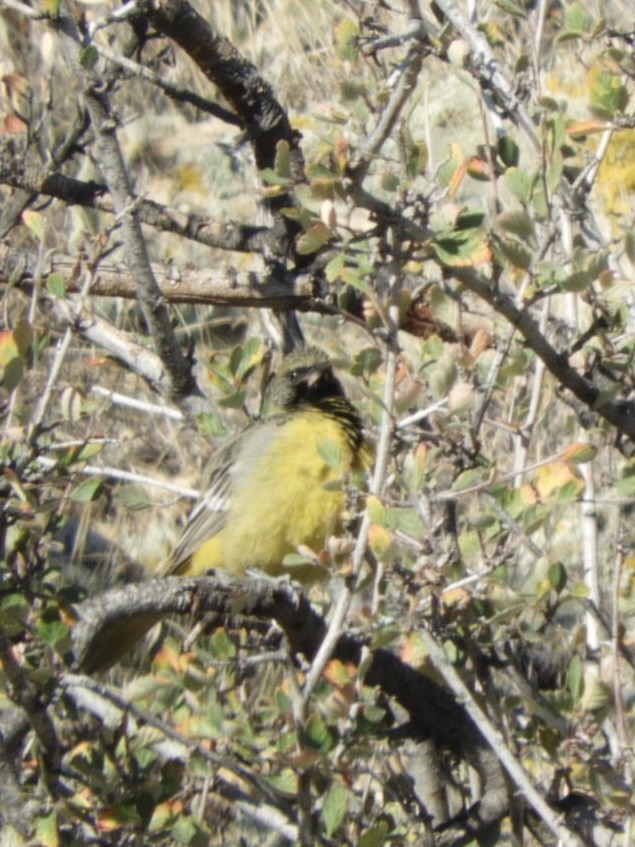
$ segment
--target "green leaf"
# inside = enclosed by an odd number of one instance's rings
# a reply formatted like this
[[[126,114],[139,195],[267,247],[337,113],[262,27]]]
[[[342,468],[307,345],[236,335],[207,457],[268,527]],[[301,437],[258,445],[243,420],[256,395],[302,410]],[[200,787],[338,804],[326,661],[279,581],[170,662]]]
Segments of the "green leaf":
[[[277,176],[288,181],[292,179],[290,156],[291,152],[290,145],[286,140],[283,139],[277,142],[274,166],[274,170]]]
[[[304,737],[308,746],[327,754],[334,744],[334,739],[333,734],[320,715],[313,713],[309,717],[306,723],[304,731]]]
[[[12,392],[20,383],[24,374],[24,368],[22,360],[19,356],[15,356],[6,363],[1,373],[1,381],[4,388],[7,392]]]
[[[13,336],[18,352],[22,359],[27,359],[33,344],[33,332],[31,326],[27,320],[23,318],[18,321],[13,330]]]
[[[573,704],[577,704],[583,692],[584,684],[584,680],[583,665],[580,656],[576,655],[572,658],[567,671],[566,680],[567,688],[573,700]]]
[[[519,148],[515,141],[507,135],[503,135],[498,139],[497,146],[498,155],[506,168],[515,167],[518,165],[519,157]]]
[[[57,847],[60,843],[58,829],[57,813],[52,811],[48,814],[37,818],[35,822],[35,830],[37,842],[42,847]]]
[[[496,239],[495,246],[495,251],[498,253],[512,265],[517,268],[523,270],[528,270],[531,265],[532,259],[532,253],[528,250],[516,240],[506,239]]]
[[[81,503],[91,502],[97,499],[103,490],[103,483],[100,479],[94,478],[90,478],[81,483],[71,494],[70,499],[74,502],[83,502]]]
[[[208,839],[205,833],[201,829],[199,823],[192,817],[181,815],[174,824],[171,830],[171,837],[179,844],[188,845],[188,847],[202,847],[208,843]]]
[[[573,273],[568,276],[560,283],[563,290],[574,292],[579,292],[587,290],[592,283],[592,279],[590,275],[587,271],[579,271]]]
[[[622,81],[621,76],[608,69],[599,62],[593,66],[589,72],[590,104],[594,114],[600,117],[610,119],[618,113],[623,113],[627,106],[629,99],[628,90]]]
[[[568,578],[566,569],[560,562],[556,562],[549,567],[547,575],[550,583],[553,588],[557,593],[561,593],[564,589],[567,583]]]
[[[156,504],[139,485],[132,484],[125,484],[118,487],[115,492],[113,499],[119,504],[129,511],[136,511],[156,506]]]
[[[362,269],[344,268],[340,275],[343,282],[355,289],[360,291],[365,294],[370,294],[370,288],[366,279],[367,274]]]
[[[79,62],[81,66],[87,70],[93,69],[97,63],[99,56],[97,49],[94,45],[90,45],[80,52]]]
[[[617,480],[616,486],[618,494],[623,497],[630,497],[635,495],[635,464],[632,462],[626,465],[623,469],[621,478]]]
[[[210,642],[213,655],[220,660],[229,660],[235,658],[236,654],[236,646],[225,629],[217,629],[212,637]]]
[[[342,461],[342,451],[340,445],[332,439],[324,438],[319,440],[317,445],[319,454],[330,467],[337,468],[341,467]]]
[[[340,278],[346,262],[346,256],[342,251],[332,258],[326,265],[324,270],[325,276],[328,282],[331,283]]]
[[[455,479],[450,489],[455,492],[461,491],[474,486],[482,482],[481,474],[476,469],[471,469],[463,472]]]
[[[38,634],[44,643],[53,648],[59,648],[62,653],[68,646],[70,639],[70,634],[69,627],[58,619],[50,621],[41,620],[38,624],[37,628]]]
[[[587,11],[586,5],[579,2],[573,2],[566,10],[564,18],[564,28],[567,35],[581,35],[588,31],[593,21]]]
[[[521,202],[526,203],[530,202],[533,185],[533,179],[526,171],[516,167],[510,167],[505,171],[504,178],[505,183],[509,189]]]
[[[289,795],[295,796],[298,788],[298,778],[296,772],[290,768],[285,768],[280,773],[271,775],[268,779],[268,782],[279,791]]]
[[[533,240],[535,236],[535,231],[533,222],[529,215],[522,210],[511,210],[501,214],[496,218],[496,222],[499,227],[505,231],[517,235],[520,239]]]
[[[334,234],[331,228],[320,222],[313,225],[302,235],[297,239],[296,246],[297,252],[301,255],[307,255],[316,252],[333,238]]]
[[[42,0],[43,8],[48,17],[55,21],[59,16],[59,11],[61,3],[61,0]]]
[[[437,238],[431,242],[431,248],[438,259],[443,265],[450,267],[470,267],[488,260],[490,256],[490,251],[485,238],[481,232],[476,230],[459,230]]]
[[[454,225],[456,231],[463,230],[475,230],[482,226],[485,219],[484,213],[471,209],[460,211],[455,220]]]
[[[381,847],[385,842],[390,830],[388,822],[383,820],[363,832],[358,841],[358,847]]]
[[[267,185],[287,187],[293,184],[293,180],[287,177],[280,177],[273,168],[265,168],[258,172],[263,182],[267,184]]]
[[[212,412],[205,412],[197,415],[196,420],[197,425],[200,432],[203,436],[215,438],[227,435],[228,431],[220,416]]]
[[[321,817],[324,824],[325,832],[327,837],[331,837],[341,825],[345,817],[349,802],[349,791],[339,781],[332,784],[326,796],[321,812]]]
[[[66,287],[64,279],[60,273],[52,273],[48,275],[46,282],[46,287],[49,293],[61,299],[65,299],[66,295]]]
[[[394,192],[399,188],[401,181],[399,175],[391,171],[384,171],[380,178],[380,185],[382,189],[387,192]]]

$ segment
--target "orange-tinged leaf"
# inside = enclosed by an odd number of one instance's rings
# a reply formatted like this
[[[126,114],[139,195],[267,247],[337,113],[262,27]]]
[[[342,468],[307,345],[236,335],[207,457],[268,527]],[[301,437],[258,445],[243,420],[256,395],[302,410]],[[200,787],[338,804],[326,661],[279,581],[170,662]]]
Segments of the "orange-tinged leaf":
[[[479,328],[474,335],[470,344],[469,353],[472,359],[476,361],[481,354],[492,345],[492,339],[490,334],[483,328]]]
[[[414,452],[414,459],[418,466],[421,470],[425,470],[426,465],[427,461],[428,449],[427,445],[422,443],[417,446]]]
[[[475,230],[459,230],[437,237],[430,245],[440,263],[449,267],[471,267],[491,261],[491,250],[483,234]]]
[[[459,586],[443,592],[442,597],[442,603],[447,608],[466,608],[469,604],[471,598],[469,592]]]
[[[467,167],[467,174],[474,179],[481,181],[489,181],[491,177],[491,173],[489,163],[481,157],[473,156],[468,160]]]
[[[393,544],[393,536],[391,532],[384,527],[378,524],[370,524],[368,531],[368,541],[371,549],[377,556],[385,556]]]
[[[410,633],[402,645],[399,652],[399,657],[404,663],[414,667],[420,667],[428,657],[429,652],[425,644],[421,638],[417,633]]]
[[[12,330],[4,330],[0,332],[0,366],[5,365],[12,359],[19,355],[18,349]]]
[[[595,119],[583,120],[573,122],[567,127],[566,131],[569,136],[574,139],[591,134],[603,132],[607,129],[608,125],[606,121]]]
[[[535,487],[530,484],[525,484],[520,487],[519,492],[521,502],[527,505],[536,505],[539,501],[539,497]]]
[[[148,831],[158,831],[167,825],[172,821],[183,813],[184,805],[181,800],[169,800],[158,804],[154,809],[148,827]]]
[[[561,457],[563,461],[575,464],[583,464],[593,460],[597,454],[597,449],[591,444],[583,442],[579,442],[571,445],[562,452]]]
[[[451,198],[455,197],[464,179],[467,172],[467,163],[463,161],[456,169],[450,180],[448,187],[448,193]]]
[[[3,123],[4,134],[15,134],[25,132],[28,126],[21,118],[14,114],[4,116]]]
[[[347,665],[339,660],[333,659],[327,665],[324,671],[325,678],[333,685],[339,687],[343,687],[352,683],[355,678],[355,667],[350,664]]]

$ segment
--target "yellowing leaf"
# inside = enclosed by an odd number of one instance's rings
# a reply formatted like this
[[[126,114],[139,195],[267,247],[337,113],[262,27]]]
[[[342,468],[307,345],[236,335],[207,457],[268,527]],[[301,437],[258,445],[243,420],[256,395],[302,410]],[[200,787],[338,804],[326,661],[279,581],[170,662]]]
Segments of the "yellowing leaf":
[[[359,30],[357,22],[352,18],[344,16],[334,28],[334,39],[337,53],[340,59],[352,61],[355,57]]]
[[[333,659],[327,665],[324,672],[325,678],[333,685],[339,687],[343,687],[352,683],[355,679],[356,671],[353,665],[347,665],[339,660]]]
[[[491,177],[491,170],[488,162],[482,158],[473,155],[467,162],[467,172],[470,177],[479,181],[489,181]]]
[[[475,230],[458,230],[439,237],[431,242],[431,248],[441,264],[450,267],[471,267],[491,261],[491,251],[483,234]]]
[[[58,847],[60,841],[57,826],[57,816],[55,811],[51,811],[47,816],[37,818],[35,825],[35,830],[37,838],[37,843],[42,845],[42,847]]]
[[[374,495],[369,495],[366,501],[366,510],[370,520],[373,524],[384,525],[386,520],[386,510],[384,505],[378,497]]]
[[[591,108],[602,117],[612,118],[615,113],[623,112],[627,105],[629,97],[626,87],[623,83],[620,74],[608,64],[604,62],[599,62],[591,67],[588,76],[588,81],[590,93]]]
[[[368,540],[371,550],[377,555],[384,558],[390,550],[393,544],[393,536],[391,532],[384,527],[377,524],[371,524],[368,531]]]
[[[44,218],[40,213],[32,210],[25,210],[22,214],[22,219],[24,223],[34,234],[40,241],[43,239],[44,233]]]
[[[536,479],[535,486],[539,494],[542,499],[547,499],[553,496],[558,490],[571,483],[578,489],[583,488],[583,483],[579,476],[575,473],[570,464],[564,461],[555,461],[539,468],[536,473]]]
[[[285,140],[279,140],[276,146],[276,151],[274,169],[277,176],[283,179],[291,179],[290,148],[289,143]]]
[[[444,607],[457,609],[466,608],[469,604],[471,596],[464,588],[457,587],[442,593],[442,602]]]
[[[20,355],[18,349],[12,330],[4,330],[0,332],[0,366],[5,365],[12,359]]]
[[[418,633],[411,633],[406,639],[401,648],[399,654],[401,660],[405,663],[413,667],[420,667],[425,661],[429,654],[428,649]]]

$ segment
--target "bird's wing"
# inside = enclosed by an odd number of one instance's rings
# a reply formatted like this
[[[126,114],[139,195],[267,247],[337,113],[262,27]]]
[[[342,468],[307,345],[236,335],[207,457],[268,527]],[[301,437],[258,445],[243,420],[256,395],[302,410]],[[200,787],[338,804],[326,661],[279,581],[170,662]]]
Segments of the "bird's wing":
[[[203,543],[221,531],[225,524],[230,502],[232,477],[231,470],[241,443],[247,431],[243,430],[223,444],[215,453],[207,473],[203,494],[192,511],[182,535],[178,542],[166,567],[166,574],[177,573]]]
[[[235,484],[241,478],[248,477],[252,466],[276,435],[288,416],[279,413],[266,420],[250,424],[225,442],[215,451],[207,472],[202,495],[192,511],[182,535],[164,569],[165,575],[177,573],[186,566],[190,558],[202,544],[218,534],[225,526]],[[257,490],[253,496],[259,496]]]

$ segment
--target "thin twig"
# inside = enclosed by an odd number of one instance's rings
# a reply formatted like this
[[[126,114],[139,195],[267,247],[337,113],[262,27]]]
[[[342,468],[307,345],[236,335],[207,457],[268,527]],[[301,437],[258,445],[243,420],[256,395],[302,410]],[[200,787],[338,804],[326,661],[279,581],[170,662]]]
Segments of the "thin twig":
[[[584,847],[578,837],[561,823],[558,813],[551,809],[507,747],[501,734],[492,724],[478,704],[455,669],[446,658],[443,649],[426,629],[421,629],[420,634],[425,644],[432,662],[458,700],[466,710],[523,796],[533,808],[536,813],[560,841],[563,847]]]

